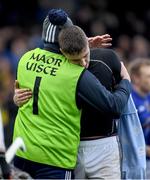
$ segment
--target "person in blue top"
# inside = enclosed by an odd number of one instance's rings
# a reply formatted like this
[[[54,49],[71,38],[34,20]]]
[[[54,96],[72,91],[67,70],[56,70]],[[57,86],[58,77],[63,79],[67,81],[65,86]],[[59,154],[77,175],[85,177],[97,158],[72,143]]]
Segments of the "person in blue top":
[[[135,60],[134,62],[130,64],[129,68],[132,82],[133,86],[132,91],[132,96],[136,107],[138,112],[139,117],[142,127],[145,139],[146,145],[147,171],[147,179],[150,179],[150,59],[140,59],[142,58]]]

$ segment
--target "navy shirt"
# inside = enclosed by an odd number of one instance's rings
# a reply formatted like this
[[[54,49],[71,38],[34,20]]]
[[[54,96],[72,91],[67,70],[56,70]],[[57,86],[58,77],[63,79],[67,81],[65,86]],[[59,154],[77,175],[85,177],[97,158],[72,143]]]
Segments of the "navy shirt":
[[[150,94],[149,94],[145,96],[144,97],[139,95],[133,88],[132,90],[132,95],[135,105],[137,109],[140,121],[142,125],[144,135],[145,139],[147,145],[150,145]]]

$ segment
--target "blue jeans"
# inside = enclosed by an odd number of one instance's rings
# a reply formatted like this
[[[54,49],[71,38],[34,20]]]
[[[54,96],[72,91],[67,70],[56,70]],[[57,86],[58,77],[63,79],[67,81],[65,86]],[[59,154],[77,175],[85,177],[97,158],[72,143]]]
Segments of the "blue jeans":
[[[14,161],[14,166],[22,170],[23,171],[27,172],[33,179],[65,179],[69,180],[73,179],[73,170],[70,170],[61,168],[48,165],[35,162],[27,160],[23,158],[21,158],[17,156],[15,156]]]

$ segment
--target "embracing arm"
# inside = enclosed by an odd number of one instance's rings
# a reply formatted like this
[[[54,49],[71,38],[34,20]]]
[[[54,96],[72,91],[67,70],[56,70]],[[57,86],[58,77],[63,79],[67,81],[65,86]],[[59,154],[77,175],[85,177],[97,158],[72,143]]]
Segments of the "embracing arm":
[[[89,46],[91,49],[94,48],[106,48],[111,46],[112,44],[111,43],[112,39],[110,35],[108,34],[103,34],[105,35],[101,35],[93,37],[88,38]]]
[[[15,81],[14,86],[14,95],[13,100],[15,104],[19,107],[20,107],[24,104],[29,101],[29,100],[32,96],[32,91],[26,88],[27,89],[20,89],[19,87],[19,83],[16,79]]]
[[[128,100],[131,90],[130,78],[125,68],[122,64],[122,72],[121,70],[122,75],[122,79],[114,93],[109,92],[95,77],[95,76],[90,73],[89,71],[85,71],[80,80],[78,86],[78,98],[80,98],[83,100],[80,102],[84,101],[88,103],[94,107],[95,108],[102,112],[107,112],[119,115],[121,114]]]

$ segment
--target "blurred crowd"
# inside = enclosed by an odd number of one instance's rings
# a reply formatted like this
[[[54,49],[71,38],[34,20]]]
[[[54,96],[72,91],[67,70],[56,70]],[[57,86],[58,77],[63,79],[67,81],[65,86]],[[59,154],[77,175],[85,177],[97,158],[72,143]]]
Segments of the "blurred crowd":
[[[15,117],[17,112],[17,108],[13,102],[13,91],[14,81],[16,77],[16,70],[19,59],[25,52],[36,47],[41,47],[43,46],[41,38],[42,21],[50,8],[62,8],[67,11],[74,23],[82,28],[86,33],[88,37],[107,33],[111,35],[113,39],[112,44],[112,48],[116,50],[118,54],[127,66],[138,58],[150,58],[150,9],[143,3],[135,6],[140,6],[140,10],[125,1],[118,2],[105,0],[44,0],[22,1],[17,0],[11,1],[5,0],[7,1],[0,1],[0,73],[0,107],[2,111],[3,120],[5,131],[5,137],[6,147],[8,147],[12,140],[12,131]]]

